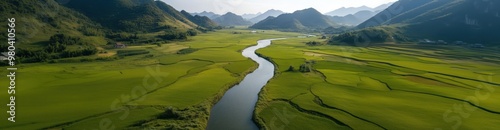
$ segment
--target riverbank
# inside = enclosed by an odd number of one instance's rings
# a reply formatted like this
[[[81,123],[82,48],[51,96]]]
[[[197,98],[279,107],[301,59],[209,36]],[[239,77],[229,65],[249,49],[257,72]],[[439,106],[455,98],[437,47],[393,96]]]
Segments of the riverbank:
[[[259,67],[254,71],[246,76],[244,80],[239,84],[235,86],[226,92],[221,100],[216,104],[212,110],[207,129],[209,130],[214,129],[241,129],[256,130],[257,127],[252,120],[253,112],[258,98],[258,94],[263,86],[274,76],[274,65],[265,59],[259,56],[254,52],[257,50],[271,45],[271,40],[277,40],[275,39],[270,39],[266,40],[259,40],[257,45],[249,47],[241,52],[243,55],[251,59],[255,62],[259,64]]]

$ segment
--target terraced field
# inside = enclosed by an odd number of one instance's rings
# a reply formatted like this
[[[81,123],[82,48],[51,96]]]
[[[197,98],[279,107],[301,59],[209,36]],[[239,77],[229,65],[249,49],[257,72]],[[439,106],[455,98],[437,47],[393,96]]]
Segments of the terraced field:
[[[153,128],[180,128],[205,129],[210,109],[228,88],[237,83],[248,73],[257,67],[253,61],[242,56],[240,51],[248,46],[255,45],[257,40],[270,38],[295,36],[298,34],[272,31],[253,33],[249,30],[243,29],[228,29],[202,34],[191,38],[187,41],[173,42],[159,46],[155,45],[131,46],[125,49],[119,49],[107,50],[109,54],[77,58],[64,59],[51,63],[21,64],[18,72],[17,115],[18,123],[2,123],[0,129],[18,129],[22,130],[31,129],[111,129],[140,128],[144,127]],[[124,52],[141,52],[137,54],[124,54]],[[0,98],[9,99],[3,93]],[[1,107],[0,111],[6,111],[7,107]],[[3,77],[2,83],[8,82]],[[96,60],[102,57],[106,60]],[[234,32],[241,32],[241,34],[234,34]],[[117,52],[124,55],[118,56]],[[6,73],[4,68],[1,73]],[[9,104],[5,101],[0,103]]]
[[[285,40],[276,41],[269,47],[257,52],[268,57],[277,65],[277,74],[261,92],[254,118],[262,128],[271,129],[306,129],[310,128],[367,129],[494,129],[500,127],[500,74],[500,53],[495,49],[473,49],[450,46],[429,46],[408,44],[404,45],[374,45],[370,47],[356,47],[323,45],[319,46],[308,46],[304,43],[311,41],[320,41],[316,38],[294,38]],[[313,72],[299,72],[300,65],[307,65],[313,67]],[[290,66],[296,69],[289,71]]]

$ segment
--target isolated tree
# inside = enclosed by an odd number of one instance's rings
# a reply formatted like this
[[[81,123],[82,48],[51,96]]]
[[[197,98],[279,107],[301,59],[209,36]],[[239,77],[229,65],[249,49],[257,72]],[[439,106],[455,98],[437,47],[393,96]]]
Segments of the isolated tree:
[[[311,72],[311,69],[309,65],[307,64],[302,64],[299,69],[300,72]]]
[[[294,67],[290,65],[287,71],[289,72],[293,72],[294,71]]]

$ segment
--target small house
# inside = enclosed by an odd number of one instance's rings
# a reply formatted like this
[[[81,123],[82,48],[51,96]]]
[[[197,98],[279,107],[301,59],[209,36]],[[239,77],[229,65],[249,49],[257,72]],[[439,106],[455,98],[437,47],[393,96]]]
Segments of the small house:
[[[116,42],[114,46],[114,48],[125,48],[128,47],[124,44],[120,42]]]

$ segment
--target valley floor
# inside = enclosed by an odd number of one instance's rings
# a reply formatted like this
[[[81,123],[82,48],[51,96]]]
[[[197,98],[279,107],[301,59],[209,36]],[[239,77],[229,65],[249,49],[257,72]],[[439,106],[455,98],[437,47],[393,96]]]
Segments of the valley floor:
[[[413,129],[494,129],[500,127],[500,89],[500,54],[497,50],[463,48],[454,46],[400,45],[374,45],[366,48],[342,46],[306,46],[305,42],[316,40],[307,39],[291,39],[276,41],[270,47],[257,51],[261,54],[270,58],[277,65],[278,73],[261,92],[254,118],[262,128],[271,129]],[[304,73],[298,71],[301,65],[310,66],[314,71]],[[290,71],[290,66],[296,69]]]
[[[17,73],[17,123],[1,122],[0,129],[140,129],[144,128],[171,129],[205,129],[211,108],[228,89],[257,67],[255,63],[241,55],[241,50],[256,43],[258,39],[280,38],[286,37],[290,39],[274,41],[272,45],[256,52],[267,57],[276,65],[276,75],[261,91],[254,118],[261,128],[272,129],[441,129],[494,129],[500,127],[500,85],[500,55],[497,50],[481,49],[472,49],[449,46],[396,45],[377,45],[365,48],[357,47],[323,45],[319,46],[308,46],[305,42],[322,40],[316,37],[298,38],[300,34],[271,31],[258,31],[254,33],[246,29],[229,29],[197,35],[184,42],[176,42],[160,45],[131,46],[125,49],[109,50],[109,55],[97,55],[103,57],[115,54],[118,50],[122,50],[141,53],[107,61],[90,61],[78,58],[65,59],[55,63],[21,64]],[[299,72],[305,68],[310,68],[312,72]],[[0,99],[7,99],[6,95],[0,95]],[[6,111],[7,107],[1,107],[0,111]],[[0,82],[5,83],[6,79],[2,78]],[[141,54],[145,50],[149,54]]]
[[[32,129],[133,129],[149,128],[168,129],[172,128],[193,129],[205,129],[211,108],[227,89],[242,80],[245,75],[256,68],[257,64],[241,55],[241,50],[249,46],[255,45],[258,39],[295,36],[299,34],[269,31],[254,33],[245,29],[231,29],[201,34],[186,41],[169,43],[159,46],[155,45],[133,46],[123,49],[107,50],[108,54],[100,54],[96,56],[62,59],[54,63],[21,64],[17,73],[17,123],[1,122],[0,129],[17,129],[21,130]],[[87,60],[113,55],[119,51],[140,52],[142,54],[123,56],[117,59],[99,60]],[[9,99],[5,95],[1,94],[0,99]],[[1,83],[7,83],[6,78],[2,78]],[[0,110],[6,111],[7,107],[1,107]],[[4,68],[1,73],[6,73]],[[142,52],[149,52],[143,55]]]

